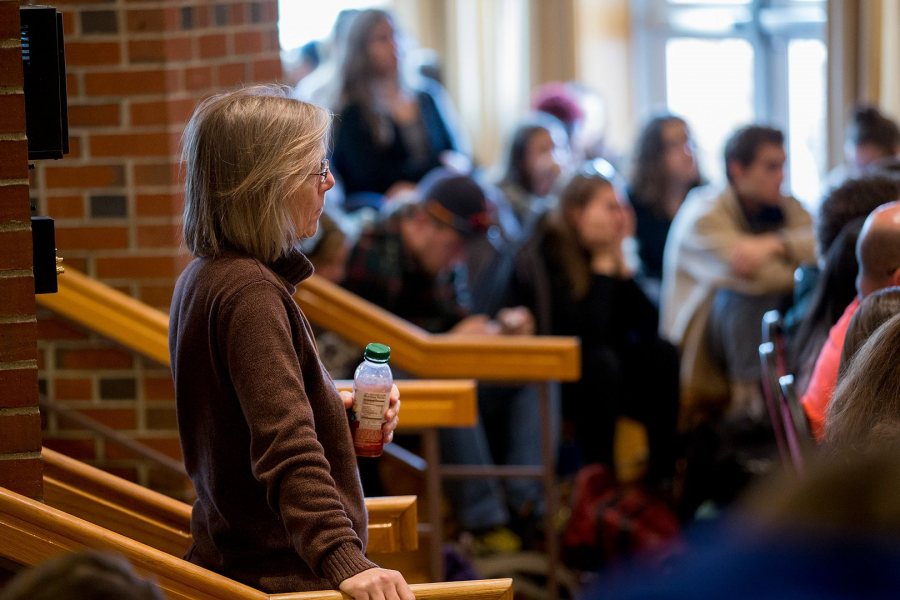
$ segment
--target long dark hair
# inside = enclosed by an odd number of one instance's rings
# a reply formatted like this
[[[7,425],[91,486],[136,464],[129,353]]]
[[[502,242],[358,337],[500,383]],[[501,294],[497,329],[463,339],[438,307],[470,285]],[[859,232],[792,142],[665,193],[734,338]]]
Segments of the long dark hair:
[[[832,244],[826,256],[823,269],[817,281],[808,312],[790,345],[792,367],[795,372],[803,369],[814,361],[818,355],[831,327],[837,322],[843,312],[857,294],[855,283],[858,267],[855,251],[856,245],[865,218],[857,218],[846,224]]]
[[[533,193],[533,184],[531,175],[525,167],[525,157],[528,144],[535,135],[541,132],[547,132],[558,144],[560,139],[566,135],[564,126],[558,119],[548,114],[537,113],[518,125],[513,133],[507,152],[504,172],[499,183],[501,185],[514,185],[529,193]]]
[[[368,51],[369,40],[373,29],[380,23],[387,22],[393,25],[394,19],[389,12],[379,9],[369,9],[361,11],[353,18],[346,36],[345,45],[340,53],[341,61],[338,74],[338,82],[331,107],[334,112],[338,113],[349,106],[358,106],[372,131],[374,139],[383,146],[392,142],[393,129],[390,125],[389,117],[377,103],[374,88],[378,75],[371,62]],[[401,69],[398,68],[397,78],[402,84]]]
[[[547,238],[570,286],[574,300],[582,300],[589,290],[591,280],[590,255],[580,242],[574,221],[573,214],[587,205],[599,189],[605,186],[614,187],[611,180],[597,173],[580,172],[572,177],[560,193],[559,204],[549,214],[547,220]]]
[[[665,210],[662,204],[664,198],[671,183],[665,169],[663,162],[666,150],[663,138],[663,131],[666,126],[672,123],[680,124],[687,128],[687,124],[684,119],[672,114],[666,113],[655,116],[648,121],[638,137],[634,154],[634,162],[632,176],[629,185],[629,190],[636,199],[658,214],[664,214]],[[694,187],[703,183],[700,175],[688,188]]]

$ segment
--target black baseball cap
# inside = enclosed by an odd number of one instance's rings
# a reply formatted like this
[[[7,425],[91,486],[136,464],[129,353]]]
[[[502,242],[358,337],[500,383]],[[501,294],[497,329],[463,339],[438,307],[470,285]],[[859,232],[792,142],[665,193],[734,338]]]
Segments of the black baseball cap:
[[[420,201],[426,212],[439,222],[456,230],[464,237],[472,237],[483,234],[488,228],[491,222],[484,190],[470,177],[447,171],[433,171],[420,182]]]

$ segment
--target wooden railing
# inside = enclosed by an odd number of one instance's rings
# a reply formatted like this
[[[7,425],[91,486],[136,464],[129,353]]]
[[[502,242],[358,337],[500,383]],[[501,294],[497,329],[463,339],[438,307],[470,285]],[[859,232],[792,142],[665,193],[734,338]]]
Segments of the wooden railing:
[[[207,570],[154,548],[0,487],[0,556],[16,564],[27,566],[36,565],[60,553],[89,549],[109,551],[123,556],[141,573],[152,577],[169,599],[242,600],[264,600],[272,598],[283,600],[346,600],[346,596],[334,590],[327,591],[270,595]],[[411,585],[415,596],[422,600],[458,600],[462,598],[474,598],[482,600],[512,600],[512,580],[503,579],[453,583]]]
[[[579,378],[580,363],[577,338],[511,336],[437,335],[428,333],[318,276],[313,276],[298,288],[296,298],[311,321],[361,346],[373,340],[387,340],[392,348],[392,364],[418,377],[439,378],[473,378],[491,381],[569,381]],[[39,304],[81,325],[165,365],[169,365],[168,342],[168,316],[71,268],[67,268],[65,275],[59,278],[59,293],[37,295]]]
[[[182,556],[190,544],[190,528],[191,506],[95,468],[44,447],[42,454],[44,461],[44,500],[48,505],[175,556]],[[386,553],[415,550],[418,546],[416,499],[413,495],[365,499],[369,522],[368,533],[369,540],[367,552]]]
[[[388,341],[392,348],[392,364],[416,377],[470,377],[488,381],[532,382],[571,381],[581,377],[578,338],[508,336],[438,335],[430,334],[323,279],[313,276],[299,287],[295,297],[311,321],[359,345],[375,340]],[[59,280],[59,294],[38,296],[39,304],[168,366],[167,336],[168,320],[166,316],[70,268]],[[554,469],[553,424],[550,388],[544,384],[541,389],[541,469],[526,476],[527,469],[518,469],[517,476],[539,477],[543,480],[546,527],[551,531],[557,504]],[[441,469],[435,429],[426,429],[424,440],[426,459],[436,467],[426,473],[430,515],[439,515]],[[442,537],[440,517],[432,521],[431,568],[433,573],[441,573],[440,541]],[[556,540],[552,535],[547,542],[551,565],[557,565],[559,556]],[[555,571],[552,566],[548,575],[549,598],[556,598]],[[404,402],[402,421],[409,422],[409,403]],[[132,332],[128,326],[129,321],[136,322]],[[483,471],[480,476],[497,476]],[[433,427],[447,426],[436,422]],[[457,476],[465,472],[457,469]]]

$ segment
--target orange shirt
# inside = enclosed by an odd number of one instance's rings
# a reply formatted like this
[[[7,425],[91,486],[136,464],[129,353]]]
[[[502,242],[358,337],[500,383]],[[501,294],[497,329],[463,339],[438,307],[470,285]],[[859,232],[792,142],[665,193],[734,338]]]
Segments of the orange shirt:
[[[848,306],[840,318],[831,329],[827,339],[817,359],[809,385],[801,401],[810,422],[814,434],[817,440],[821,441],[824,435],[826,412],[837,382],[838,372],[845,336],[851,320],[858,308],[861,299],[857,296]]]

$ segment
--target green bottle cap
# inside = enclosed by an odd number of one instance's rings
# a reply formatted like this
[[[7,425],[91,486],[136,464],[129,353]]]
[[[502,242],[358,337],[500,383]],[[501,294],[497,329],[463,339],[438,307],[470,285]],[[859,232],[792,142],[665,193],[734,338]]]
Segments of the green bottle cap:
[[[378,343],[371,343],[366,346],[364,353],[364,358],[376,363],[387,363],[390,358],[390,347],[384,344]]]

